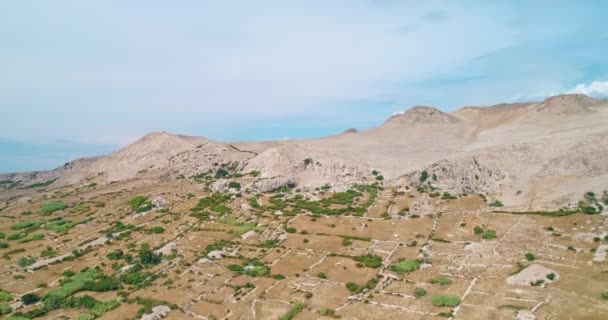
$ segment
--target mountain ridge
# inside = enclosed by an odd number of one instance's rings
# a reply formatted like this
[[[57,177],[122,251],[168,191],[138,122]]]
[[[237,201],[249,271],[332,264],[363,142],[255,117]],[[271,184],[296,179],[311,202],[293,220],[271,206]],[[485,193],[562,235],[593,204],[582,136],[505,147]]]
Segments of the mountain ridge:
[[[220,164],[231,164],[246,172],[253,171],[260,172],[259,179],[266,181],[265,185],[275,186],[280,181],[298,185],[303,188],[314,188],[327,184],[337,188],[345,188],[349,185],[372,181],[369,172],[376,169],[383,174],[387,184],[402,183],[415,184],[410,177],[425,170],[444,172],[447,179],[440,184],[447,192],[500,193],[516,207],[536,203],[547,204],[564,195],[545,196],[533,201],[504,196],[505,192],[539,194],[536,190],[525,190],[532,181],[543,180],[542,170],[551,164],[557,166],[553,176],[564,176],[577,181],[586,174],[608,176],[608,170],[601,163],[604,159],[603,149],[608,150],[608,143],[596,138],[608,133],[608,108],[605,100],[596,100],[583,95],[558,95],[539,102],[502,104],[486,107],[465,107],[447,113],[433,107],[417,106],[390,117],[380,126],[362,131],[349,130],[337,135],[315,139],[256,142],[217,142],[201,137],[161,132],[149,133],[131,144],[107,156],[75,160],[62,167],[49,171],[0,175],[0,180],[9,181],[22,187],[55,179],[57,185],[87,183],[105,183],[143,178],[166,178],[196,175],[216,170]],[[483,172],[483,177],[502,177],[493,183],[469,181],[471,172]],[[574,174],[568,171],[580,154],[589,155],[584,160],[589,162]],[[481,169],[469,170],[472,157]],[[581,144],[585,141],[596,141],[595,144]],[[517,169],[525,163],[525,170]],[[464,186],[458,179],[468,182]]]

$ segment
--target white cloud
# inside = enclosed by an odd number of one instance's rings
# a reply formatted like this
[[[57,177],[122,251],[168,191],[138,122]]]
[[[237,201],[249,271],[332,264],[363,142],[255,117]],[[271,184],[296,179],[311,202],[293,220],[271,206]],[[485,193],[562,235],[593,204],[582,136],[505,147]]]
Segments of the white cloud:
[[[570,93],[579,93],[587,95],[592,97],[599,98],[608,98],[608,81],[594,81],[590,83],[582,83],[577,85],[568,92]]]

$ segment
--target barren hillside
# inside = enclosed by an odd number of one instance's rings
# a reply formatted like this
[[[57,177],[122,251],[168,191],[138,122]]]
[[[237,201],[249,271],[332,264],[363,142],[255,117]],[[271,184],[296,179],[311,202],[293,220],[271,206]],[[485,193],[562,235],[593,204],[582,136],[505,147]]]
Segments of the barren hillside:
[[[390,118],[381,126],[365,131],[348,130],[342,134],[320,139],[289,141],[221,143],[197,137],[190,137],[165,133],[153,133],[110,155],[93,159],[77,160],[51,172],[5,175],[1,180],[16,182],[21,186],[56,179],[55,185],[78,183],[84,181],[103,183],[133,179],[137,177],[163,177],[190,176],[211,171],[220,164],[232,164],[245,172],[259,171],[262,182],[255,184],[276,186],[288,182],[296,184],[301,188],[314,188],[328,184],[340,188],[374,179],[369,173],[373,170],[380,171],[388,184],[410,183],[407,177],[426,170],[435,172],[439,177],[436,187],[451,193],[482,193],[503,199],[507,206],[525,210],[566,206],[577,199],[580,190],[601,188],[608,177],[607,159],[608,141],[608,105],[606,101],[596,100],[583,95],[560,95],[535,103],[500,104],[488,107],[465,107],[448,114],[432,107],[415,107]]]

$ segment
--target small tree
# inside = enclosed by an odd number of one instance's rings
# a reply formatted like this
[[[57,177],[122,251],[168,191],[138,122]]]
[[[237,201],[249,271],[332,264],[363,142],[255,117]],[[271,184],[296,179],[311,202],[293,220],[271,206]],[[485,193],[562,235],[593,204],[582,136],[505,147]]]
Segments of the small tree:
[[[148,245],[147,244],[143,244],[140,250],[139,254],[140,262],[143,264],[149,264],[154,265],[159,264],[162,260],[162,254],[157,254],[150,250]]]
[[[22,303],[26,305],[34,304],[40,300],[40,298],[37,294],[33,293],[28,293],[24,295],[21,298]]]
[[[475,226],[474,229],[474,233],[477,234],[475,235],[480,234],[484,232],[484,229],[483,228],[479,226]]]
[[[414,292],[414,296],[417,298],[420,298],[426,295],[427,291],[422,288],[415,288]]]
[[[428,172],[425,170],[421,172],[419,179],[420,182],[423,183],[427,180],[428,176]]]

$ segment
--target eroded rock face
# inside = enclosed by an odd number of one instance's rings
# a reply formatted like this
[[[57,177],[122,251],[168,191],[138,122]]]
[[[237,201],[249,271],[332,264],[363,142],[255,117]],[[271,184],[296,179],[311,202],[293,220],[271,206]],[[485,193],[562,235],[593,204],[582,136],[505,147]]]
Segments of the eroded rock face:
[[[517,313],[515,320],[536,320],[536,317],[531,311],[527,310],[519,310]]]
[[[297,183],[298,187],[310,188],[319,187],[328,183],[333,186],[350,184],[359,182],[364,175],[369,175],[370,170],[367,165],[342,153],[337,152],[329,148],[316,147],[305,144],[290,144],[271,148],[248,160],[243,168],[244,172],[259,171],[261,180],[255,183],[256,187],[268,190],[273,187],[280,187],[289,182],[293,184]],[[269,179],[269,181],[262,180]]]
[[[605,261],[608,255],[608,245],[602,244],[600,245],[599,245],[593,257],[593,261],[597,262],[601,262]]]
[[[252,188],[261,192],[269,192],[285,187],[289,188],[293,188],[298,185],[294,179],[281,176],[276,177],[265,179],[260,179],[256,181],[252,184]]]
[[[151,313],[149,314],[144,315],[139,319],[142,320],[159,320],[165,317],[171,310],[171,308],[165,305],[161,305],[153,308]]]
[[[455,194],[492,193],[499,189],[501,185],[507,182],[508,176],[498,164],[489,160],[479,160],[473,157],[465,157],[456,159],[442,160],[435,163],[423,170],[427,172],[427,177],[425,181],[421,181],[421,172],[416,172],[408,175],[407,180],[416,187],[430,184],[435,188]]]
[[[224,251],[222,250],[215,250],[210,252],[209,252],[207,256],[210,259],[215,260],[219,260],[223,259]]]
[[[555,271],[538,264],[533,264],[516,274],[511,276],[506,279],[507,284],[511,285],[530,286],[536,286],[545,287],[547,283],[552,283],[559,280],[559,274]]]

